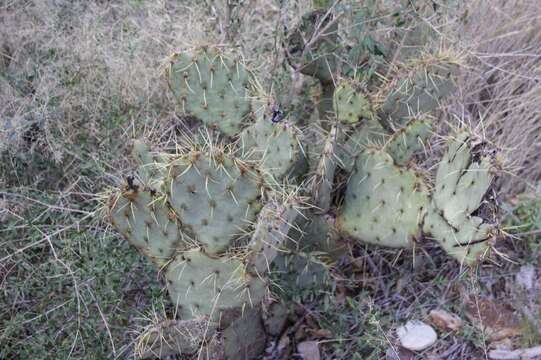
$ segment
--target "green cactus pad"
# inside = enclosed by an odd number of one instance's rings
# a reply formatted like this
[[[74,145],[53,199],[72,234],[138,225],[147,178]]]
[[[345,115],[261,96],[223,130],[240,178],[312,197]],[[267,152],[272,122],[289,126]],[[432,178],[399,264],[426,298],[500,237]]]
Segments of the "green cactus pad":
[[[427,209],[428,199],[426,186],[413,170],[396,166],[390,156],[383,151],[370,149],[357,158],[356,164],[348,184],[343,207],[337,219],[337,227],[342,233],[362,241],[379,245],[394,247],[409,247],[413,239],[418,237],[420,224]]]
[[[139,166],[137,170],[139,176],[145,185],[152,188],[157,188],[161,187],[161,182],[163,178],[162,172],[165,167],[164,155],[153,155],[151,152],[150,146],[141,140],[134,140],[132,152],[132,156],[137,162]]]
[[[486,253],[489,248],[488,240],[492,238],[495,228],[491,225],[485,224],[481,218],[475,216],[468,219],[457,228],[451,226],[435,207],[431,206],[425,218],[423,229],[424,233],[435,239],[439,244],[449,255],[454,257],[461,263],[468,264],[472,264],[479,260]]]
[[[432,235],[448,253],[456,258],[461,262],[469,264],[474,262],[489,249],[488,240],[492,238],[495,232],[495,226],[485,223],[482,218],[472,215],[481,205],[493,178],[491,171],[492,165],[489,157],[479,156],[473,156],[472,152],[480,143],[475,143],[474,137],[467,132],[460,132],[450,141],[448,151],[443,157],[438,168],[431,209],[425,218],[424,231]]]
[[[451,140],[448,151],[443,157],[438,168],[434,196],[434,203],[437,209],[441,210],[445,219],[452,226],[459,228],[480,205],[492,181],[493,177],[491,173],[491,161],[489,157],[481,157],[476,161],[472,160],[471,148],[474,146],[472,136],[466,132],[461,132],[455,138]]]
[[[323,149],[320,155],[320,159],[313,180],[311,188],[312,196],[312,203],[317,207],[317,211],[324,213],[328,211],[331,205],[334,182],[334,177],[337,163],[335,157],[335,151],[338,134],[338,130],[336,126],[333,126],[329,132]]]
[[[291,125],[284,121],[280,123],[273,123],[270,119],[260,118],[257,122],[243,131],[240,138],[239,144],[246,157],[260,162],[259,168],[272,176],[275,180],[279,181],[286,176],[292,171],[302,155],[300,147],[300,141],[298,137],[299,131]]]
[[[356,157],[370,146],[383,146],[388,133],[376,119],[369,119],[359,124],[358,126],[345,142],[337,144],[336,157],[340,166],[348,172],[352,172]]]
[[[202,48],[195,51],[179,53],[172,55],[167,73],[169,84],[183,111],[199,119],[208,127],[215,127],[228,137],[239,133],[244,124],[248,122],[251,109],[251,103],[249,95],[251,76],[241,60],[230,58],[216,48]]]
[[[385,151],[392,156],[396,164],[401,166],[407,164],[415,153],[423,148],[425,142],[431,134],[431,122],[420,120],[412,120],[403,128],[394,133],[388,142],[385,146]]]
[[[340,237],[336,236],[333,226],[333,216],[324,214],[317,214],[312,211],[305,211],[302,216],[298,216],[295,221],[288,234],[289,241],[286,244],[286,248],[295,252],[305,252],[303,253],[320,252],[325,253],[329,258],[337,260],[348,251],[347,243]]]
[[[246,267],[248,271],[258,276],[260,276],[268,272],[273,261],[279,250],[286,241],[291,226],[294,222],[298,214],[298,210],[295,207],[294,201],[288,204],[277,204],[273,202],[267,203],[258,216],[258,222],[249,245],[250,253],[246,260]]]
[[[261,191],[262,182],[261,178],[253,168],[230,155],[223,153],[212,154],[195,151],[176,158],[170,165],[164,187],[164,191],[167,195],[173,209],[180,220],[183,231],[189,234],[204,247],[206,251],[213,254],[224,251],[252,224],[260,207],[258,201]]]
[[[346,124],[354,124],[359,122],[363,119],[371,119],[374,115],[372,111],[371,104],[368,99],[362,91],[357,85],[350,81],[344,81],[334,90],[334,111],[339,122]]]
[[[111,197],[109,205],[109,217],[112,224],[129,242],[159,266],[164,265],[176,250],[185,246],[178,228],[174,213],[170,210],[162,197],[153,190],[128,189]]]
[[[316,289],[320,289],[327,284],[329,277],[328,266],[322,262],[314,255],[307,253],[292,253],[288,254],[282,253],[275,259],[275,271],[274,276],[280,277],[277,281],[280,288],[289,288],[297,290]]]
[[[379,110],[380,117],[386,121],[386,126],[390,128],[401,128],[410,118],[420,114],[427,113],[437,109],[441,101],[456,88],[451,77],[457,66],[443,61],[429,66],[424,64],[406,72],[406,74],[398,74],[395,80],[384,90],[383,101]]]
[[[233,258],[212,258],[197,248],[179,254],[167,268],[166,273],[167,287],[172,301],[180,319],[190,319],[197,316],[208,316],[213,321],[219,321],[221,326],[226,326],[248,308],[258,305],[266,293],[266,286],[260,278],[247,273],[242,262]]]

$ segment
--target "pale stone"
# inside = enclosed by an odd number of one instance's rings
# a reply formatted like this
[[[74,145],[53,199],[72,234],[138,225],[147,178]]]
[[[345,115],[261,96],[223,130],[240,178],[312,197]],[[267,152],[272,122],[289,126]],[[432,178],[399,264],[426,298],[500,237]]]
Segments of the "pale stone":
[[[429,347],[435,343],[437,339],[437,335],[434,329],[430,326],[420,321],[413,320],[408,322],[403,326],[398,328],[397,332],[401,345],[405,348],[414,351],[421,351]]]

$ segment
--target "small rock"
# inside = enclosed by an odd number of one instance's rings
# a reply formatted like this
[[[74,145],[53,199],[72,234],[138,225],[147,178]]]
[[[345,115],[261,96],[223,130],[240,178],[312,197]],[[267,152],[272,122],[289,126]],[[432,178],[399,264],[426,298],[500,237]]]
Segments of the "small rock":
[[[430,311],[429,315],[432,322],[435,326],[443,330],[447,330],[456,331],[460,329],[462,325],[462,320],[456,314],[450,313],[444,310],[439,309],[435,309]]]
[[[317,341],[303,341],[297,345],[297,348],[298,352],[304,360],[320,360],[320,354],[319,350],[318,343]]]
[[[526,290],[530,290],[532,289],[534,285],[535,273],[535,269],[533,265],[529,264],[527,265],[521,266],[521,267],[517,274],[516,275],[516,283],[520,286],[524,288]]]
[[[434,329],[430,326],[420,321],[413,320],[408,322],[403,326],[398,328],[397,332],[401,345],[405,348],[414,351],[420,351],[429,347],[435,343],[437,339],[437,335]]]

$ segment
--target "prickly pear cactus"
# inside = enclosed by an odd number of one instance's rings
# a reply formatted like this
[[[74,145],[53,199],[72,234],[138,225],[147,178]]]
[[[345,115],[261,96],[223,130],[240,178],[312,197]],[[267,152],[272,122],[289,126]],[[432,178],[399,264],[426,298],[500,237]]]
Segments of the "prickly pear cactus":
[[[323,83],[333,83],[333,73],[336,71],[337,63],[335,52],[338,47],[337,23],[332,14],[324,7],[316,7],[315,9],[303,15],[296,27],[291,32],[286,41],[288,47],[286,52],[290,64],[301,73],[315,77]]]
[[[165,274],[169,293],[174,303],[180,318],[185,319],[207,315],[212,320],[220,323],[225,327],[233,320],[241,314],[244,307],[249,308],[256,306],[264,297],[266,290],[266,285],[259,277],[247,273],[244,264],[241,260],[227,256],[219,257],[212,257],[206,254],[200,249],[193,249],[182,252],[168,266]]]
[[[378,114],[388,128],[399,128],[403,126],[412,118],[420,114],[426,114],[436,109],[442,100],[450,94],[455,88],[452,77],[459,65],[460,61],[456,54],[441,52],[440,53],[413,60],[409,63],[398,67],[393,79],[382,87],[375,100]]]
[[[260,162],[260,168],[277,181],[281,181],[285,177],[289,175],[292,170],[295,170],[295,165],[301,160],[302,156],[301,142],[298,130],[286,122],[274,123],[269,119],[262,117],[251,126],[245,129],[241,134],[239,142],[240,147],[247,157]]]
[[[132,154],[138,165],[137,175],[128,177],[126,183],[109,198],[107,210],[110,222],[127,240],[155,263],[165,275],[167,289],[178,319],[151,327],[140,338],[140,354],[164,356],[175,352],[185,354],[194,353],[196,344],[217,359],[253,359],[265,346],[265,333],[260,317],[260,305],[268,293],[267,274],[297,215],[297,197],[281,186],[283,180],[294,170],[302,152],[299,132],[286,120],[276,123],[264,117],[251,124],[251,74],[240,60],[234,60],[215,48],[202,48],[190,53],[186,52],[173,55],[166,73],[172,90],[184,111],[201,124],[209,138],[197,138],[179,146],[176,154],[154,152],[143,141],[135,141]],[[205,332],[192,332],[189,338],[180,329],[201,329],[201,322],[195,319],[206,319]],[[157,339],[170,339],[156,345]],[[246,355],[238,355],[240,349]]]
[[[180,349],[172,349],[170,341],[158,346],[154,343],[146,350],[140,350],[141,354],[168,354],[172,352],[188,353],[193,351],[193,343],[202,344],[218,329],[219,342],[214,341],[212,351],[217,351],[216,346],[223,346],[224,359],[233,359],[230,355],[236,346],[245,347],[252,353],[261,349],[262,336],[255,338],[239,336],[244,330],[242,323],[246,312],[259,313],[258,309],[268,290],[266,276],[279,248],[284,241],[297,214],[292,197],[282,202],[270,198],[255,162],[250,164],[218,147],[198,148],[173,156],[159,156],[163,170],[155,173],[151,184],[162,184],[158,191],[130,177],[122,189],[111,196],[108,205],[109,218],[114,227],[164,272],[169,295],[182,326],[192,326],[186,320],[207,318],[209,331],[196,340],[180,338],[172,341]],[[151,328],[140,337],[141,347],[164,332],[163,338],[185,337],[183,333],[171,334],[176,327],[163,324]],[[147,174],[149,157],[145,155],[139,170]],[[260,198],[270,199],[260,216]],[[252,322],[250,331],[264,332],[262,326]],[[142,148],[147,155],[149,149],[137,143],[138,154]],[[251,240],[245,234],[253,232]]]
[[[166,71],[170,86],[183,112],[199,119],[205,126],[217,129],[228,137],[238,134],[244,125],[250,120],[251,108],[250,94],[252,86],[250,73],[240,58],[232,58],[216,47],[204,47],[190,52],[179,52],[171,56]]]
[[[471,134],[461,131],[449,144],[449,149],[440,162],[435,181],[434,190],[430,191],[426,180],[412,169],[398,165],[389,154],[382,150],[368,150],[357,157],[354,170],[348,184],[344,204],[337,219],[337,226],[342,233],[365,242],[394,247],[411,247],[413,242],[426,234],[434,238],[447,253],[463,263],[470,264],[478,260],[480,256],[487,252],[490,240],[496,235],[496,228],[481,217],[472,215],[482,204],[493,178],[493,167],[490,155],[483,156],[478,160],[472,160],[472,152],[477,146]]]
[[[146,189],[134,184],[134,186],[126,186],[123,190],[111,197],[109,207],[109,218],[112,225],[134,246],[159,266],[163,266],[177,250],[185,248],[187,244],[179,230],[177,217],[169,207],[164,197],[152,189]]]
[[[151,329],[141,339],[169,339],[168,345],[151,346],[152,353],[193,353],[197,343],[201,355],[218,359],[253,359],[264,349],[265,327],[261,321],[261,304],[269,292],[269,273],[277,270],[290,287],[316,288],[327,283],[329,266],[350,248],[349,239],[390,247],[410,247],[430,236],[449,254],[463,263],[473,263],[488,250],[488,241],[497,233],[488,212],[486,193],[493,179],[492,161],[483,144],[468,132],[458,132],[442,158],[435,176],[415,162],[425,154],[431,139],[433,114],[441,102],[454,88],[453,76],[462,59],[451,51],[421,52],[417,45],[408,52],[377,53],[385,61],[373,62],[374,57],[357,53],[372,48],[366,44],[341,45],[339,19],[329,1],[318,1],[315,7],[302,18],[286,39],[286,58],[296,71],[318,78],[321,97],[316,116],[301,116],[311,121],[302,131],[292,126],[288,115],[277,117],[264,113],[256,118],[253,108],[254,98],[266,98],[257,92],[255,76],[239,57],[235,57],[216,47],[204,47],[170,56],[166,72],[170,87],[182,111],[208,135],[208,139],[192,139],[175,154],[155,153],[143,142],[135,143],[133,155],[139,164],[138,173],[109,199],[108,216],[112,224],[124,237],[157,265],[165,275],[168,293],[180,319]],[[176,330],[192,328],[195,340]],[[301,210],[299,194],[310,202]],[[350,51],[356,52],[355,58],[364,63],[351,63]],[[201,321],[207,321],[204,332]]]
[[[172,208],[179,219],[184,233],[188,234],[210,254],[215,254],[224,251],[232,245],[233,240],[249,227],[254,220],[260,207],[258,200],[262,191],[262,180],[256,168],[225,152],[219,151],[213,152],[195,150],[173,159],[167,168],[163,189],[169,200]]]
[[[336,115],[337,121],[347,124],[354,124],[364,120],[362,119],[370,119],[374,117],[371,103],[358,84],[345,80],[335,90],[333,95],[334,101],[334,108]]]
[[[426,211],[428,202],[428,188],[414,170],[397,166],[390,155],[383,151],[370,149],[357,158],[356,164],[348,184],[343,207],[337,219],[337,225],[343,233],[370,243],[393,247],[409,247],[414,239],[420,236],[420,223]]]
[[[487,252],[490,239],[494,238],[497,232],[495,226],[485,220],[492,221],[494,217],[493,209],[484,212],[485,219],[480,216],[472,215],[484,204],[490,204],[485,198],[494,176],[494,167],[491,155],[487,153],[483,154],[483,149],[486,145],[479,141],[471,134],[467,132],[459,132],[449,141],[449,149],[442,159],[438,168],[435,183],[435,187],[431,205],[425,220],[424,231],[432,236],[448,253],[462,262],[472,263]]]
[[[385,146],[385,150],[393,159],[396,165],[404,166],[408,163],[416,152],[423,149],[427,140],[431,135],[432,127],[430,122],[425,120],[417,120],[413,119],[404,127],[393,134]]]

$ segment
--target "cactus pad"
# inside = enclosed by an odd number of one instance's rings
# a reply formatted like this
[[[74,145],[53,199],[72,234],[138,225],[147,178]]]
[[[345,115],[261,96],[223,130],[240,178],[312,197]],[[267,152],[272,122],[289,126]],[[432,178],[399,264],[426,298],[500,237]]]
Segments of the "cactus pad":
[[[425,220],[424,231],[432,235],[448,253],[462,262],[471,263],[478,259],[488,248],[488,240],[493,237],[494,227],[486,222],[480,217],[472,215],[481,205],[493,178],[490,158],[481,154],[472,155],[472,151],[479,151],[478,146],[482,149],[482,143],[476,143],[473,137],[467,132],[460,132],[451,141],[447,152],[442,159],[438,168],[434,193],[431,208]]]
[[[301,289],[305,290],[310,289],[320,289],[327,284],[329,277],[328,266],[321,261],[315,256],[309,253],[300,253],[281,254],[275,260],[276,271],[275,275],[279,277],[278,281],[280,288],[289,288],[298,290]]]
[[[491,167],[491,161],[489,157],[481,156],[476,162],[472,158],[471,150],[475,146],[473,138],[467,132],[461,132],[450,142],[448,151],[442,159],[438,168],[436,179],[436,184],[434,196],[434,203],[437,209],[441,210],[445,218],[451,226],[458,227],[479,207],[492,181],[493,177],[490,171]]]
[[[426,211],[428,202],[428,191],[423,182],[413,170],[396,166],[390,156],[383,151],[370,149],[358,157],[353,174],[349,180],[343,207],[337,219],[337,226],[341,232],[365,242],[392,247],[409,247],[413,239],[419,236],[419,226]]]
[[[359,125],[344,143],[340,144],[337,144],[336,156],[341,167],[349,172],[353,169],[356,157],[370,146],[383,146],[387,133],[381,124],[375,119],[369,119],[359,124]]]
[[[181,319],[190,319],[196,316],[209,316],[212,321],[219,321],[222,326],[240,315],[244,309],[257,305],[262,299],[266,292],[266,286],[260,278],[246,273],[242,262],[233,258],[212,258],[197,248],[179,254],[167,268],[166,277],[168,290],[171,298]]]
[[[333,83],[333,74],[336,70],[337,64],[337,60],[334,51],[338,47],[337,40],[337,36],[338,24],[327,10],[317,9],[304,15],[297,26],[293,29],[290,35],[286,40],[288,47],[287,53],[290,64],[304,74],[315,77],[323,83]]]
[[[280,205],[270,202],[261,211],[258,218],[258,222],[249,245],[250,249],[250,253],[246,261],[246,266],[247,270],[258,276],[266,273],[270,270],[270,266],[277,254],[279,250],[286,241],[291,226],[297,217],[298,213],[294,203]]]
[[[251,76],[241,60],[230,58],[216,48],[201,48],[191,53],[185,52],[175,54],[170,57],[170,65],[166,71],[169,80],[169,84],[183,111],[199,119],[208,127],[216,127],[227,136],[236,135],[247,121],[251,110],[249,95]]]
[[[489,247],[487,241],[493,235],[495,228],[491,225],[485,224],[481,218],[474,216],[464,222],[458,228],[452,227],[432,204],[425,218],[423,229],[424,232],[434,238],[447,253],[457,259],[460,263],[470,264],[474,263],[486,253]]]
[[[338,121],[339,121],[345,124],[353,124],[357,123],[363,119],[370,119],[374,117],[371,107],[371,105],[368,99],[357,85],[350,81],[344,81],[334,90],[334,108]]]
[[[412,117],[418,114],[423,114],[435,110],[443,99],[455,89],[452,77],[453,72],[456,70],[456,65],[450,62],[440,61],[433,64],[427,65],[422,62],[418,65],[406,71],[406,74],[398,74],[395,80],[390,83],[388,87],[384,90],[383,101],[379,110],[379,114],[382,119],[386,119],[388,127],[402,127]]]
[[[127,189],[119,194],[114,195],[110,200],[109,213],[110,220],[114,227],[134,246],[159,266],[163,266],[174,253],[177,248],[183,248],[183,244],[174,213],[168,207],[163,197],[152,190],[142,190],[136,189]]]
[[[409,162],[414,153],[423,148],[425,142],[431,134],[431,126],[430,122],[421,120],[412,120],[403,128],[394,133],[388,142],[385,147],[385,151],[391,155],[397,165],[404,165]]]
[[[274,179],[279,181],[291,171],[296,163],[301,157],[300,141],[298,137],[298,131],[292,126],[285,122],[277,123],[273,123],[270,119],[260,118],[257,122],[243,131],[240,140],[240,146],[248,158],[255,160],[260,161],[260,169],[271,175]]]
[[[163,162],[163,155],[157,156],[152,155],[150,146],[141,140],[135,140],[133,144],[132,155],[139,165],[137,172],[143,183],[147,186],[153,188],[158,188],[162,186],[161,182],[163,178],[162,170],[163,170],[165,166]]]
[[[171,205],[181,222],[182,230],[190,235],[210,253],[216,253],[224,251],[231,245],[233,240],[252,224],[260,207],[258,200],[261,190],[261,179],[253,167],[223,152],[216,153],[193,151],[179,157],[171,162],[165,182],[164,189],[170,201]]]

